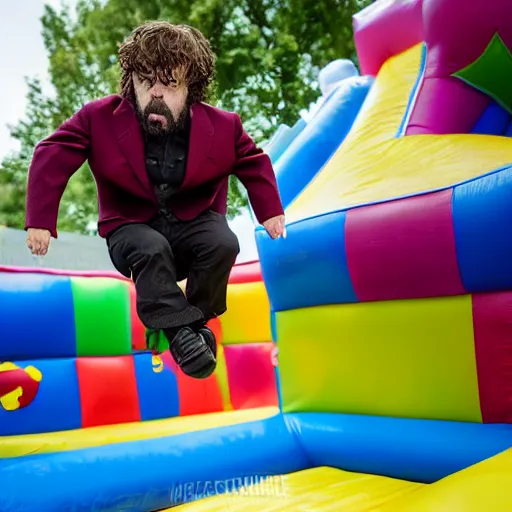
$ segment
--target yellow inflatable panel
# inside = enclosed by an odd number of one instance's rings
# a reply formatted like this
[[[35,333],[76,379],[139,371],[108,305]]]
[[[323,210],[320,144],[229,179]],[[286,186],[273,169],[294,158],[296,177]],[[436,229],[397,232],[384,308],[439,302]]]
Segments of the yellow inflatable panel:
[[[512,450],[508,450],[502,453],[434,483],[424,487],[413,494],[388,505],[377,508],[374,512],[512,512]]]
[[[367,98],[350,134],[323,169],[299,197],[287,208],[286,215],[289,223],[334,211],[448,187],[494,170],[503,166],[512,164],[512,139],[503,137],[467,134],[395,137],[406,111],[406,107],[419,73],[421,54],[421,44],[401,54],[390,59],[383,65]]]
[[[179,512],[183,511],[198,512],[208,511],[213,512],[299,512],[368,512],[381,505],[421,488],[422,484],[412,483],[385,477],[352,473],[328,467],[319,467],[278,477],[272,477],[268,481],[245,487],[236,492],[210,497],[194,502],[181,505],[167,510]]]
[[[219,344],[217,348],[217,367],[215,373],[219,386],[222,398],[223,406],[224,411],[233,411],[233,406],[231,400],[230,392],[229,387],[229,380],[227,366],[224,351],[223,345]]]
[[[276,317],[283,412],[309,411],[331,412],[476,422],[482,422],[480,408],[473,333],[471,296],[467,296],[333,305],[278,312]]]
[[[265,419],[278,414],[278,408],[273,407],[250,409],[171,418],[160,420],[111,425],[66,431],[25,435],[0,437],[0,458],[17,457],[39,453],[47,453],[73,450],[109,444],[168,436]]]
[[[363,151],[383,143],[387,142],[395,137],[400,127],[408,106],[410,98],[419,75],[422,55],[422,44],[419,44],[405,52],[387,60],[372,86],[364,103],[350,131],[338,153],[344,152],[348,150],[354,151],[356,147]],[[328,162],[329,169],[333,163]]]
[[[267,342],[272,340],[270,321],[270,307],[267,293],[263,282],[253,282],[249,283],[245,283],[229,284],[227,294],[227,312],[223,314],[220,318],[222,329],[222,343],[226,344]]]

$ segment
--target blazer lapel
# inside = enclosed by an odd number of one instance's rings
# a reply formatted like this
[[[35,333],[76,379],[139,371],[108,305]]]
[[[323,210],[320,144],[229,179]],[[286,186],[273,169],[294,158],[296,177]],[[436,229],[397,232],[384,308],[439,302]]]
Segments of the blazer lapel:
[[[212,144],[214,132],[214,127],[205,109],[202,104],[198,103],[191,106],[191,124],[186,174],[181,189],[189,188],[194,185],[200,175],[202,168],[205,164],[210,152]]]
[[[130,165],[136,178],[144,189],[152,199],[156,201],[156,197],[145,167],[144,146],[141,129],[136,115],[132,106],[128,101],[123,99],[122,103],[114,110],[114,126],[119,146]]]

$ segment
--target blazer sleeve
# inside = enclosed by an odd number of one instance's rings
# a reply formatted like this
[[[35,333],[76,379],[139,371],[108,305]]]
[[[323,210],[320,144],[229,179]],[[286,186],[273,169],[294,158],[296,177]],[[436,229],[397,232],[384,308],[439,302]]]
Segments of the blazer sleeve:
[[[42,141],[36,146],[28,174],[25,229],[31,228],[48,229],[53,237],[57,239],[57,221],[60,202],[65,189],[70,178],[81,167],[88,157],[90,140],[86,108],[84,107],[66,121],[51,135]]]
[[[270,218],[285,214],[282,204],[274,171],[269,157],[262,149],[258,148],[252,139],[244,130],[239,115],[235,113],[235,146],[236,162],[234,168],[234,173],[247,190],[250,202],[259,223],[263,223]]]

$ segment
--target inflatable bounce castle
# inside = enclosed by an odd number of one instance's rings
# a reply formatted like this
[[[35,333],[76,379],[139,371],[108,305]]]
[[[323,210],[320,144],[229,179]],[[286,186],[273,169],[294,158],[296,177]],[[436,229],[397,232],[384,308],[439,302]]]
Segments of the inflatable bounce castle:
[[[273,138],[273,157],[287,216],[287,239],[271,240],[260,227],[255,229],[260,261],[234,267],[229,289],[229,310],[215,325],[219,340],[219,369],[205,381],[193,381],[180,374],[168,356],[154,357],[144,350],[142,328],[133,309],[133,286],[117,276],[72,275],[11,268],[0,272],[0,511],[173,511],[510,512],[512,505],[512,116],[512,21],[510,0],[379,0],[354,17],[354,34],[361,71],[342,76],[311,116]]]

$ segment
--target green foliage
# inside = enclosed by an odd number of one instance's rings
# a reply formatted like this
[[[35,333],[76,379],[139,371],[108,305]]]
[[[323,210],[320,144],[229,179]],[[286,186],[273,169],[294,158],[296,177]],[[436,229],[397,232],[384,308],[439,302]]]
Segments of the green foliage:
[[[118,46],[133,28],[145,21],[161,19],[196,26],[209,38],[217,57],[217,73],[210,101],[222,108],[237,111],[244,121],[244,126],[258,143],[268,138],[280,123],[293,125],[298,118],[300,110],[307,107],[319,95],[315,81],[319,69],[335,58],[354,58],[351,16],[372,1],[370,0],[145,0],[80,0],[73,16],[66,7],[58,11],[46,5],[42,20],[44,40],[48,55],[50,76],[55,93],[54,97],[45,97],[37,80],[29,80],[27,116],[12,131],[12,136],[20,142],[20,153],[7,157],[0,165],[0,224],[21,228],[24,222],[25,189],[27,172],[35,145],[88,101],[117,91],[119,74],[116,58]],[[63,197],[59,214],[59,230],[89,233],[97,218],[96,188],[88,167],[84,165],[71,180]],[[232,217],[247,205],[247,196],[236,180],[230,180],[228,215]]]

